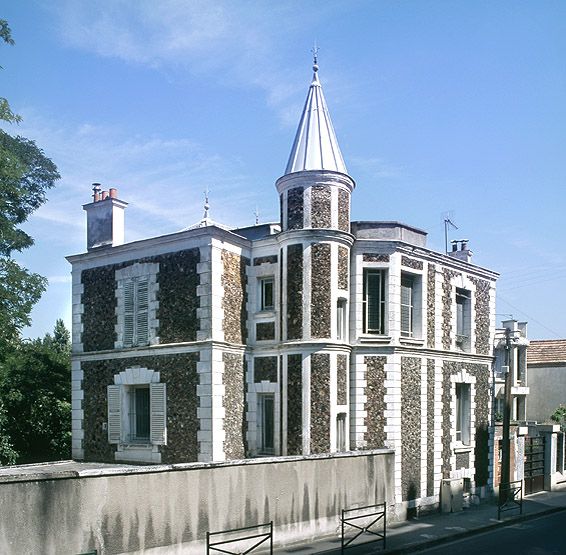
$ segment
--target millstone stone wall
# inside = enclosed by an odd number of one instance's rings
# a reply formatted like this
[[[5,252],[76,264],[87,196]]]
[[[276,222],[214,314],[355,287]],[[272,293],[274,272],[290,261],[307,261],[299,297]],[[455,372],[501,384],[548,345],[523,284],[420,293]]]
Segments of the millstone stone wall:
[[[239,344],[245,344],[247,337],[247,315],[246,304],[247,300],[246,287],[247,281],[246,272],[246,268],[249,264],[249,259],[223,249],[222,254],[223,270],[222,279],[223,291],[222,304],[224,312],[223,328],[224,334],[224,339],[229,342]]]
[[[315,243],[311,247],[311,337],[316,338],[326,338],[330,337],[331,320],[331,247],[329,243]]]
[[[196,461],[198,457],[198,446],[197,436],[199,428],[199,421],[197,415],[198,400],[197,391],[199,380],[197,372],[197,364],[199,352],[173,355],[136,357],[107,360],[82,362],[81,367],[84,373],[83,382],[84,438],[83,443],[86,461],[114,462],[115,445],[109,445],[107,431],[102,428],[108,418],[107,409],[107,386],[114,384],[114,376],[127,368],[142,367],[160,372],[161,382],[167,383],[167,434],[168,444],[160,447],[163,463],[173,463],[185,461]]]
[[[138,263],[159,263],[157,299],[159,303],[157,315],[159,326],[157,333],[161,344],[176,342],[195,341],[199,325],[197,310],[199,303],[197,288],[199,281],[197,265],[200,260],[199,249],[195,248],[168,254],[148,257],[123,263],[82,270],[81,281],[84,288],[82,299],[84,309],[82,317],[83,331],[82,336],[83,352],[115,349],[116,301],[115,292],[117,285],[114,273],[120,269]]]
[[[303,248],[302,244],[294,244],[287,247],[287,339],[302,339],[303,313]]]
[[[287,356],[287,451],[288,455],[298,455],[303,453],[302,439],[303,421],[303,414],[302,391],[303,387],[302,374],[302,354],[292,354]]]
[[[225,436],[224,445],[224,449],[225,455],[228,460],[245,458],[246,454],[246,446],[244,442],[247,432],[245,397],[246,390],[245,381],[245,376],[246,372],[244,358],[243,354],[228,353],[224,352],[223,356],[224,368],[223,381],[225,388],[225,393],[223,399],[223,406],[225,410],[224,427]]]
[[[330,451],[330,407],[331,403],[330,394],[330,355],[325,353],[317,353],[310,356],[311,364],[311,396],[310,411],[311,427],[310,431],[311,453],[324,453]]]

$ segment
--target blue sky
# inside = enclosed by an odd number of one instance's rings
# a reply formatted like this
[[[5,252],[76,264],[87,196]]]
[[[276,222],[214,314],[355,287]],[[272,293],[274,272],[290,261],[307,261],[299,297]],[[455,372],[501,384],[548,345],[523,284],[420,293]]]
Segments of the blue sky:
[[[278,220],[278,201],[273,182],[283,173],[311,76],[311,46],[318,42],[321,79],[345,162],[357,185],[352,204],[352,219],[400,220],[429,231],[428,247],[444,250],[443,218],[447,213],[459,227],[450,238],[469,238],[474,263],[500,272],[497,309],[498,321],[509,316],[528,321],[530,338],[566,337],[566,295],[561,293],[566,265],[563,228],[566,178],[566,2],[548,0],[251,2],[168,0],[58,1],[24,0],[4,4],[0,17],[9,20],[16,46],[0,46],[0,93],[25,120],[8,131],[34,139],[59,167],[62,178],[47,204],[31,217],[25,229],[35,237],[36,245],[20,256],[21,263],[49,278],[50,286],[33,312],[34,324],[24,334],[33,337],[50,330],[58,316],[70,321],[70,268],[63,256],[85,251],[85,217],[81,206],[89,201],[92,181],[119,188],[120,198],[130,203],[125,216],[127,241],[176,231],[201,219],[203,190],[210,188],[211,217],[233,226],[253,224],[256,205],[262,221]]]

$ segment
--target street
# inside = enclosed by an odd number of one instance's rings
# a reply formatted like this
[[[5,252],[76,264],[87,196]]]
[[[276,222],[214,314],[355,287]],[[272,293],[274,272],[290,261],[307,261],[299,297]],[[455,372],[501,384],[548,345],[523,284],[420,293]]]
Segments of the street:
[[[566,510],[561,512],[497,529],[480,535],[467,538],[422,551],[428,555],[445,554],[471,555],[485,554],[548,555],[566,555],[566,537],[564,533],[566,526]]]

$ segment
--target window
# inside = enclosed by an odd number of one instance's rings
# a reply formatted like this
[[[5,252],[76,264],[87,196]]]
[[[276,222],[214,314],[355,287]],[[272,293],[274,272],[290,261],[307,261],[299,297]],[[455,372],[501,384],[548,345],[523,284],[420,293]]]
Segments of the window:
[[[257,421],[258,453],[263,454],[274,454],[275,443],[274,438],[275,425],[274,420],[274,394],[258,394]]]
[[[405,337],[412,337],[414,332],[414,286],[415,284],[414,279],[411,275],[402,274],[401,281],[401,335]]]
[[[157,277],[159,270],[159,263],[143,263],[138,262],[117,270],[115,274],[117,285],[115,294],[116,298],[116,335],[115,348],[133,347],[147,345],[157,342],[157,330],[158,326],[157,313],[158,308],[157,287]]]
[[[150,391],[149,386],[136,386],[131,388],[128,396],[130,425],[129,429],[130,433],[130,442],[134,442],[149,443],[150,433]]]
[[[336,447],[338,452],[342,452],[346,451],[346,413],[339,413],[337,416],[336,439]]]
[[[471,405],[470,402],[470,384],[460,383],[456,383],[456,441],[468,446],[471,440],[470,435]]]
[[[124,282],[124,346],[136,346],[149,344],[149,322],[148,318],[149,298],[149,282],[147,277],[136,277]]]
[[[347,307],[347,303],[346,299],[338,299],[337,304],[337,340],[346,340],[347,336],[347,315],[346,311]]]
[[[456,346],[464,351],[469,351],[471,343],[470,341],[471,327],[471,296],[470,292],[464,289],[456,288]]]
[[[123,445],[134,444],[157,445],[166,444],[166,384],[159,382],[159,373],[145,368],[130,368],[114,376],[114,384],[107,386],[108,416],[108,439],[111,444]]]
[[[267,277],[259,279],[260,287],[260,310],[274,310],[274,281],[273,277]]]
[[[385,272],[382,270],[366,269],[364,272],[363,295],[363,329],[364,333],[375,334],[385,334]]]

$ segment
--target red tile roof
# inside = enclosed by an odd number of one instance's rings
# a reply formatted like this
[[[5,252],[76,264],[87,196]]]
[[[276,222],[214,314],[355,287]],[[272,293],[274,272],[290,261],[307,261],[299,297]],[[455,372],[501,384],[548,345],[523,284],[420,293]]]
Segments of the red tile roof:
[[[531,365],[557,365],[562,363],[566,364],[566,339],[559,339],[557,340],[531,340],[527,349],[527,363]]]

